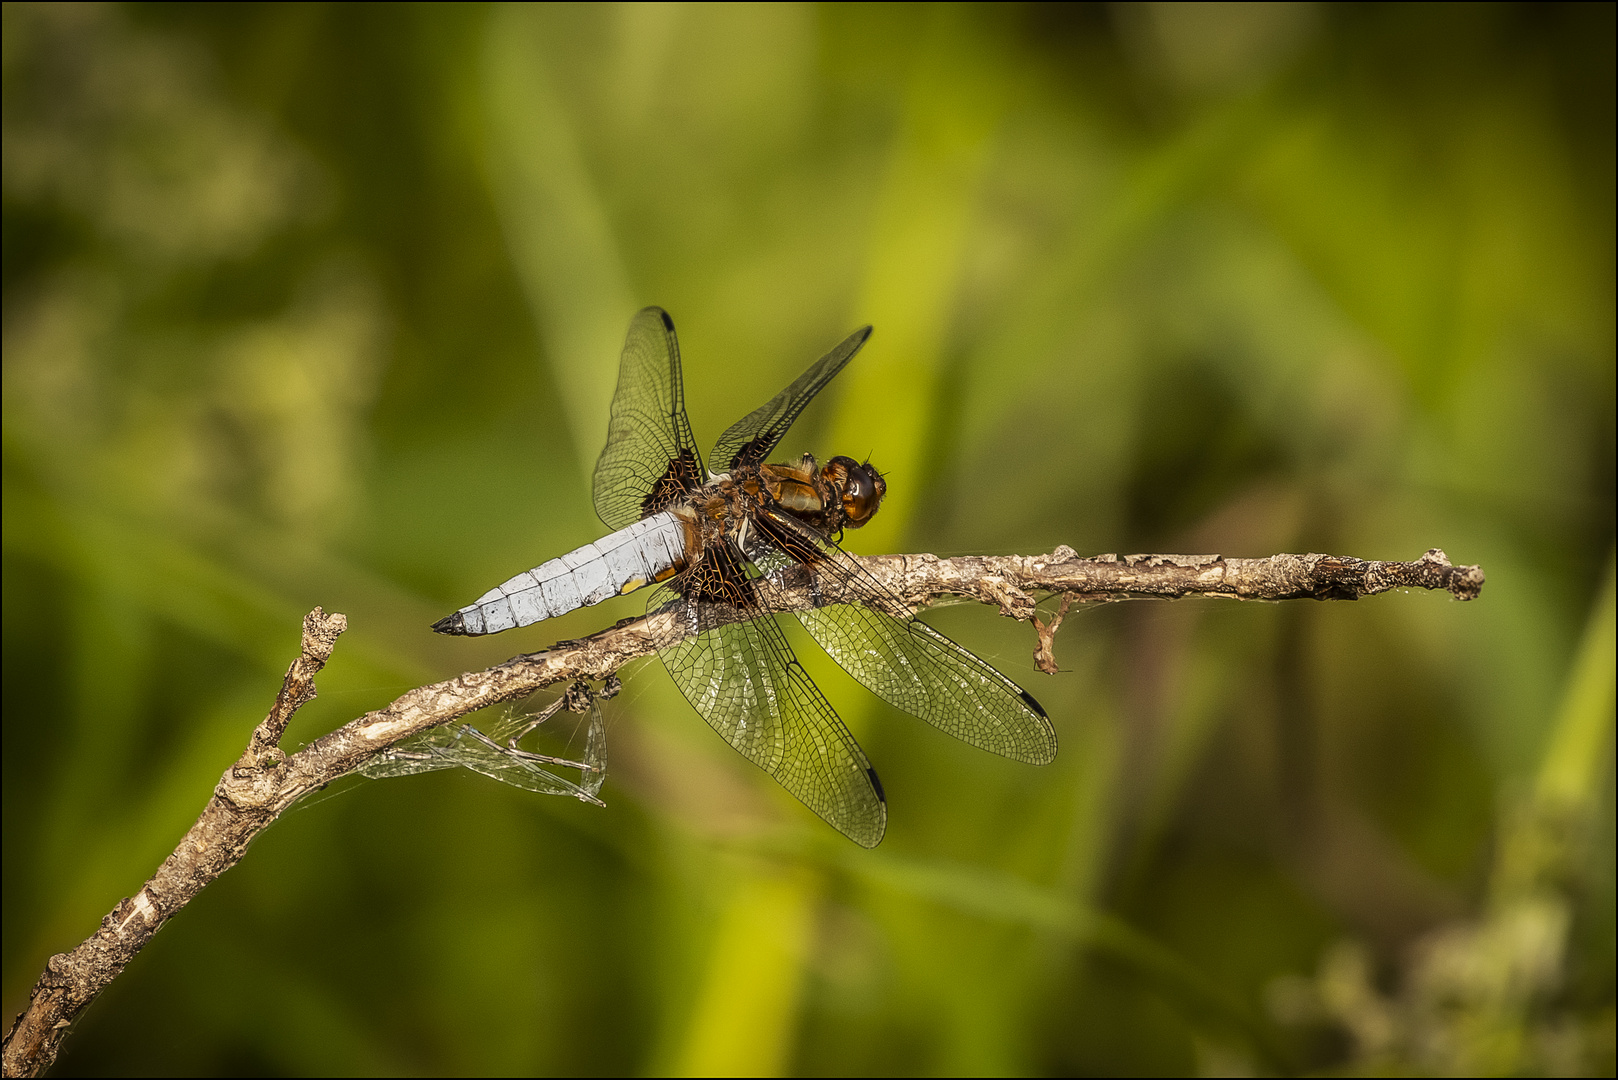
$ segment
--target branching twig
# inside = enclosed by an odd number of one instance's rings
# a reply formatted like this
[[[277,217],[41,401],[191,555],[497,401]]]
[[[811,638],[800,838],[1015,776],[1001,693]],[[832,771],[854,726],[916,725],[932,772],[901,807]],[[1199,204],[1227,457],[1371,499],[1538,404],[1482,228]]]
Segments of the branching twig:
[[[629,619],[588,637],[415,690],[286,756],[276,745],[295,710],[315,696],[314,677],[327,661],[347,618],[315,609],[304,620],[302,647],[268,716],[254,731],[241,758],[225,772],[204,811],[171,855],[135,896],[120,901],[91,936],[69,953],[53,955],[4,1041],[0,1062],[5,1077],[38,1075],[51,1064],[72,1021],[125,966],[163,924],[244,854],[250,841],[295,801],[358,768],[377,754],[406,739],[485,707],[520,698],[552,684],[581,678],[606,679],[628,663],[680,639],[684,623],[668,614]],[[1433,548],[1416,562],[1373,562],[1323,555],[1279,555],[1264,559],[1155,555],[1082,559],[1065,546],[1048,555],[941,558],[928,554],[868,557],[860,560],[872,575],[906,603],[919,609],[945,595],[977,599],[1017,619],[1034,619],[1034,592],[1061,593],[1063,606],[1049,625],[1038,623],[1040,669],[1053,672],[1052,638],[1071,602],[1206,595],[1260,600],[1355,599],[1395,588],[1445,589],[1462,601],[1477,597],[1485,579],[1478,566],[1452,566],[1442,552]],[[789,613],[837,598],[788,573],[762,599],[769,610]]]

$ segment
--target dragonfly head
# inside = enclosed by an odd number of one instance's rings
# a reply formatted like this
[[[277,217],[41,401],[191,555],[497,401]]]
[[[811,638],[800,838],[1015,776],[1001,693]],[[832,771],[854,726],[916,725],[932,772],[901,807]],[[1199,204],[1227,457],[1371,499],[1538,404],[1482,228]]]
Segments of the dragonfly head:
[[[869,521],[877,511],[886,492],[886,483],[880,472],[868,463],[861,464],[843,455],[831,459],[822,470],[822,476],[838,494],[847,528],[859,528]]]

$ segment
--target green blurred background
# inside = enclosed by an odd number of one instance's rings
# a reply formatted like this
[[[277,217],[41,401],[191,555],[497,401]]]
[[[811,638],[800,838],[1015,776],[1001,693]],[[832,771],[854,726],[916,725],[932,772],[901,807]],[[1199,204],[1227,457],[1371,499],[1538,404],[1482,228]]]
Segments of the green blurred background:
[[[413,6],[288,4],[4,5],[4,1002],[8,1024],[49,954],[76,944],[171,851],[272,700],[312,605],[347,613],[351,628],[284,744],[291,749],[418,684],[586,633],[640,609],[633,597],[493,639],[437,639],[427,624],[513,573],[599,536],[588,484],[630,314],[661,303],[680,326],[691,417],[703,447],[858,324],[875,323],[872,343],[790,434],[781,452],[868,455],[889,474],[890,500],[854,551],[1334,553],[1409,560],[1433,545],[1489,574],[1480,602],[1398,593],[1355,604],[1131,603],[1072,613],[1057,639],[1058,677],[1034,671],[1032,630],[970,605],[927,616],[1039,696],[1063,740],[1058,762],[1037,770],[978,753],[882,706],[799,638],[800,652],[881,771],[892,808],[886,843],[869,854],[840,838],[722,744],[652,663],[633,666],[609,711],[606,810],[457,774],[343,783],[292,812],[164,930],[77,1024],[60,1074],[987,1073],[1613,1073],[1614,7],[1610,5]]]

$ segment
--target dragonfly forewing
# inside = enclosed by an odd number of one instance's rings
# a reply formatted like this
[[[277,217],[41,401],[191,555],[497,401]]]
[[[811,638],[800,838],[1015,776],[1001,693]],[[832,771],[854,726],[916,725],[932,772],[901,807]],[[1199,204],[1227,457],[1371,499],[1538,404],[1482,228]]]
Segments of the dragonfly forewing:
[[[769,576],[798,563],[811,563],[823,587],[824,605],[797,614],[809,633],[844,670],[885,701],[974,746],[1018,761],[1045,765],[1056,756],[1057,740],[1053,726],[1035,699],[997,669],[914,616],[902,600],[889,591],[834,542],[784,515],[772,514],[766,523],[772,535],[759,538],[750,557]]]
[[[1039,703],[998,670],[919,619],[903,620],[859,604],[839,604],[799,613],[798,617],[813,638],[844,670],[886,702],[971,745],[1019,761],[1042,766],[1055,759],[1058,741],[1053,727]]]

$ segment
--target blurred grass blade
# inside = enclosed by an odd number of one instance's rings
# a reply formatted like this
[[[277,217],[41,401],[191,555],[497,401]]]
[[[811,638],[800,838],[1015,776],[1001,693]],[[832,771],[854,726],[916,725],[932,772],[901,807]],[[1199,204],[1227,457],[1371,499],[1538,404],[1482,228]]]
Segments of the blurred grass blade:
[[[1609,555],[1604,583],[1586,626],[1547,750],[1537,777],[1536,796],[1546,810],[1576,812],[1587,809],[1595,796],[1604,763],[1610,760],[1615,708],[1615,657],[1618,648],[1618,553]]]
[[[790,873],[779,876],[749,875],[738,884],[719,922],[705,978],[694,1007],[674,1074],[684,1076],[778,1076],[791,1070],[804,961],[812,935],[816,890],[808,874]]]
[[[994,51],[977,48],[971,12],[959,5],[939,5],[931,11],[906,87],[902,120],[872,229],[864,289],[855,319],[875,326],[873,345],[840,377],[840,407],[827,447],[858,458],[868,454],[878,467],[895,475],[881,513],[861,533],[856,545],[867,551],[895,550],[904,534],[925,481],[927,463],[923,460],[928,420],[934,412],[939,367],[953,324],[966,238],[974,220],[981,177],[1005,97],[1004,80],[993,66]]]
[[[573,122],[557,90],[543,49],[550,12],[524,5],[499,5],[491,11],[485,57],[485,100],[489,129],[490,172],[513,258],[548,353],[547,361],[564,398],[583,474],[588,478],[599,452],[625,327],[638,306],[628,283],[599,190],[586,165]]]

